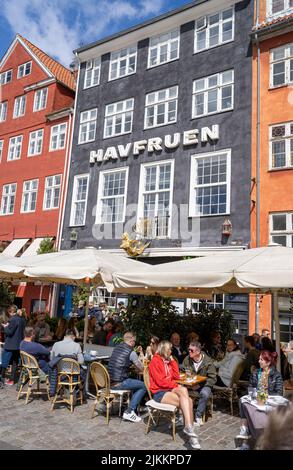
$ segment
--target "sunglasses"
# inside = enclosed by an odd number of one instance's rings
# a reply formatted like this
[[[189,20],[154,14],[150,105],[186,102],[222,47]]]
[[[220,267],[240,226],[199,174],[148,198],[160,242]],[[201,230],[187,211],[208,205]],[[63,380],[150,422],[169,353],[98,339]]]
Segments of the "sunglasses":
[[[197,352],[197,350],[191,349],[189,347],[188,351],[191,352]]]
[[[156,343],[153,341],[151,341],[150,344],[153,345]]]

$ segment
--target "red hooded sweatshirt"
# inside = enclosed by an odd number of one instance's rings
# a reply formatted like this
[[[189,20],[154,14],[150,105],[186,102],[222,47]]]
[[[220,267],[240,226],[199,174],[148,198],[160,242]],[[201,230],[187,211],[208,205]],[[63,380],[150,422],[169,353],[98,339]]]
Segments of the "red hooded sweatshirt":
[[[168,361],[163,358],[157,353],[156,353],[151,361],[149,365],[150,385],[150,389],[153,394],[162,391],[169,391],[179,386],[175,381],[180,378],[179,374],[179,370],[177,361],[173,359],[170,361]]]

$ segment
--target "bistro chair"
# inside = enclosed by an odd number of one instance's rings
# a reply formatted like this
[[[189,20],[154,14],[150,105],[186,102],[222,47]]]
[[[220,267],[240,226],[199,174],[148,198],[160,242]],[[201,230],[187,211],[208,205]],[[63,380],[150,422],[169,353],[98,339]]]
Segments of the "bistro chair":
[[[238,384],[241,376],[244,370],[245,364],[244,359],[237,367],[234,373],[229,387],[222,387],[214,385],[213,390],[214,399],[225,399],[229,401],[230,405],[231,416],[233,416],[233,403],[239,399],[238,394]]]
[[[106,407],[106,416],[107,424],[109,424],[109,420],[110,418],[109,414],[110,408],[114,402],[119,402],[119,418],[121,415],[122,407],[123,403],[129,404],[131,391],[122,389],[110,389],[110,377],[108,371],[105,366],[98,362],[93,362],[90,367],[90,371],[96,390],[96,398],[92,412],[91,418],[93,418],[97,405],[98,407],[101,401],[105,403]]]
[[[149,396],[149,400],[145,403],[148,409],[149,414],[145,433],[148,434],[151,428],[152,423],[157,426],[161,417],[164,417],[170,420],[172,425],[172,430],[173,440],[176,441],[176,424],[175,420],[176,418],[176,414],[178,410],[175,405],[161,403],[154,401],[150,389],[149,370],[147,366],[144,369],[144,382]]]
[[[51,411],[53,411],[55,404],[60,403],[64,403],[69,404],[71,412],[73,412],[75,401],[80,400],[81,405],[83,402],[82,385],[81,381],[80,372],[80,365],[76,360],[68,358],[63,358],[58,362],[57,369],[58,367],[57,385],[56,392],[52,402]],[[79,397],[75,400],[74,393],[78,388]],[[69,392],[69,399],[66,395],[66,391]]]
[[[30,396],[33,395],[42,395],[47,394],[49,400],[50,400],[49,393],[49,384],[48,375],[45,375],[40,369],[36,358],[29,354],[23,351],[20,351],[21,361],[22,364],[21,369],[20,383],[19,390],[17,397],[18,401],[21,395],[25,395],[26,399],[25,404],[27,404]],[[40,383],[43,379],[45,380],[46,390],[40,390]],[[23,389],[27,383],[28,385],[26,390]],[[35,384],[37,387],[36,389],[32,389]]]

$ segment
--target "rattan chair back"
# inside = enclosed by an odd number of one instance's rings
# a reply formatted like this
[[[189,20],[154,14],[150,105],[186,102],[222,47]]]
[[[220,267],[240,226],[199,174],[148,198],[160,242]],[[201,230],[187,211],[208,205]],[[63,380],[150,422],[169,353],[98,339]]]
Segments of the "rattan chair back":
[[[106,395],[110,395],[110,377],[108,371],[105,366],[98,362],[93,362],[90,367],[90,371],[96,390],[97,394],[102,388],[104,390]]]
[[[60,374],[62,373],[68,375],[79,375],[80,373],[80,367],[79,363],[75,360],[71,358],[62,358],[58,363],[57,367],[58,369],[58,373]]]
[[[143,375],[144,383],[146,387],[150,400],[152,400],[152,394],[150,390],[150,384],[149,367],[145,365]]]

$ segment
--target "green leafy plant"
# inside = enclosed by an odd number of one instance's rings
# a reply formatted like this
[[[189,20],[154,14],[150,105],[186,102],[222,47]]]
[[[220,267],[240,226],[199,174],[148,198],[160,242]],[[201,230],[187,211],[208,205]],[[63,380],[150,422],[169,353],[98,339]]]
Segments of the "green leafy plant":
[[[54,240],[51,239],[51,237],[45,237],[41,242],[37,252],[38,255],[55,252],[57,251],[54,246]]]
[[[0,283],[0,312],[2,309],[2,311],[6,310],[9,306],[9,305],[13,304],[15,296],[15,293],[13,292],[9,283],[2,281]]]
[[[88,288],[86,287],[80,286],[82,287],[78,287],[77,290],[73,293],[72,298],[72,302],[75,308],[76,307],[77,307],[80,300],[83,300],[85,303],[86,304],[88,296]]]

